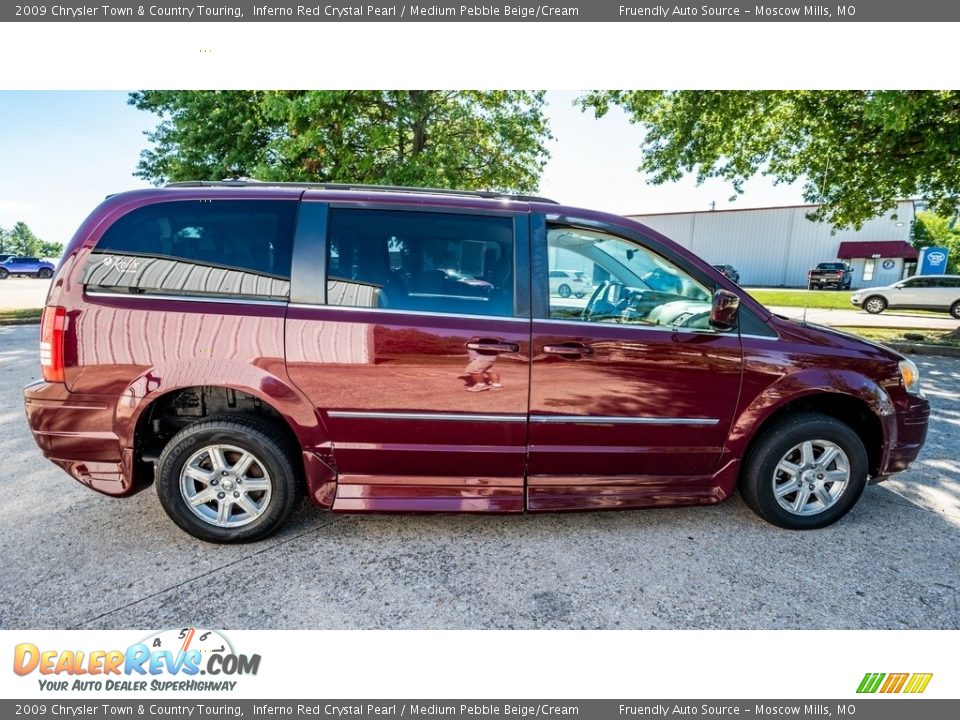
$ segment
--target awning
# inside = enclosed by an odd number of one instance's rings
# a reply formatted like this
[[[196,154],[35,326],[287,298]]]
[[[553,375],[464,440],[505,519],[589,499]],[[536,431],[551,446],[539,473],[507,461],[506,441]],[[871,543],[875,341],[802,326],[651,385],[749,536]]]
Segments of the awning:
[[[840,243],[837,253],[838,259],[862,258],[871,258],[875,257],[886,258],[901,258],[914,260],[918,258],[918,250],[905,241],[845,241]]]

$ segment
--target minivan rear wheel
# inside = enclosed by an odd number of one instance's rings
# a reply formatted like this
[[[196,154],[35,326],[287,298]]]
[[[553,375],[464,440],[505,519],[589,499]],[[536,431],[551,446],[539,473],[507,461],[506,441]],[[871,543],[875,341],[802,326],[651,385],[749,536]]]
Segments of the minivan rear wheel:
[[[179,527],[201,540],[222,543],[248,542],[265,538],[281,526],[293,511],[300,496],[299,472],[293,462],[296,450],[288,439],[267,422],[243,416],[222,416],[201,420],[183,429],[170,440],[162,452],[157,468],[157,491],[164,510]]]
[[[883,297],[877,296],[872,296],[863,301],[863,307],[869,314],[878,314],[883,312],[887,308],[887,303]]]
[[[832,524],[844,516],[858,500],[867,484],[868,464],[866,450],[860,437],[847,425],[827,415],[805,412],[784,419],[766,430],[750,451],[740,481],[741,494],[749,507],[765,520],[780,527],[796,530],[816,529]]]

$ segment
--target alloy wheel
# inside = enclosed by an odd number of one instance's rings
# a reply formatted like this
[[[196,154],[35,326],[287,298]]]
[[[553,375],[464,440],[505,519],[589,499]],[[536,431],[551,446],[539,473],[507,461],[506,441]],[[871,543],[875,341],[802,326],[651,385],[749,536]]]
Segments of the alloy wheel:
[[[802,516],[818,515],[835,504],[849,484],[851,474],[849,458],[840,446],[827,440],[813,439],[797,444],[785,454],[777,465],[772,478],[774,495],[779,505],[792,514]]]
[[[184,465],[180,477],[180,490],[184,501],[191,512],[208,524],[223,528],[241,527],[254,521],[265,513],[269,505],[272,492],[272,482],[263,462],[249,451],[232,445],[216,444],[206,446],[192,454]]]

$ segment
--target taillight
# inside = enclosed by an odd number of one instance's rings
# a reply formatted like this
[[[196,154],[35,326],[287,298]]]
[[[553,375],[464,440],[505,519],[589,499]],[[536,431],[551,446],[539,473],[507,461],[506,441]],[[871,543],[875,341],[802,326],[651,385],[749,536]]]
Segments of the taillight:
[[[66,311],[64,307],[45,307],[42,314],[41,325],[40,357],[43,377],[45,381],[61,383],[65,382],[64,373],[64,338]]]

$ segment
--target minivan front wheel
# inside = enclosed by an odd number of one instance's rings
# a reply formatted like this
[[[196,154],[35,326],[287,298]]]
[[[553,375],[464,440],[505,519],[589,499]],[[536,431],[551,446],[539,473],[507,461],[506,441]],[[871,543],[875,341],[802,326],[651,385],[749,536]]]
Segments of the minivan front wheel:
[[[172,520],[185,531],[202,540],[221,543],[242,542],[263,539],[276,530],[290,515],[299,499],[299,474],[292,460],[295,451],[290,442],[271,425],[253,418],[224,416],[201,420],[183,429],[169,441],[160,458],[157,469],[157,490],[162,506]]]
[[[821,528],[836,522],[850,510],[859,498],[867,483],[867,452],[860,437],[847,425],[829,416],[808,412],[786,418],[764,432],[749,453],[740,482],[741,493],[748,506],[764,519],[780,527],[797,530]]]

